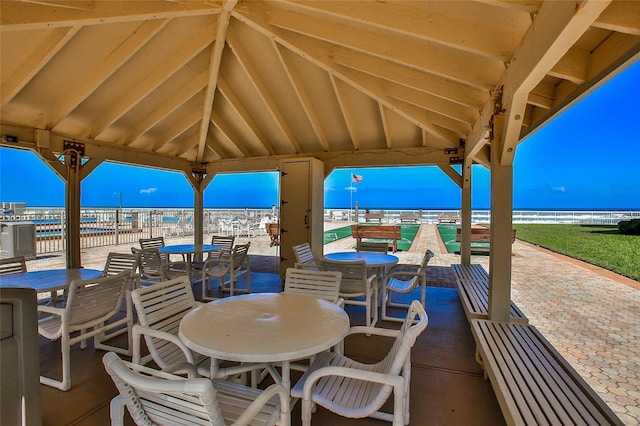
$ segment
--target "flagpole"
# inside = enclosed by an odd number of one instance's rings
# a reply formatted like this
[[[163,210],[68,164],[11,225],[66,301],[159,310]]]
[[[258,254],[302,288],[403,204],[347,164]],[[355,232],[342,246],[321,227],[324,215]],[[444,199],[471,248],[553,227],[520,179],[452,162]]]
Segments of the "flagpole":
[[[350,198],[349,217],[349,222],[351,222],[352,214],[352,208],[353,200],[352,202],[353,194],[353,173],[351,170],[349,177],[349,184]]]

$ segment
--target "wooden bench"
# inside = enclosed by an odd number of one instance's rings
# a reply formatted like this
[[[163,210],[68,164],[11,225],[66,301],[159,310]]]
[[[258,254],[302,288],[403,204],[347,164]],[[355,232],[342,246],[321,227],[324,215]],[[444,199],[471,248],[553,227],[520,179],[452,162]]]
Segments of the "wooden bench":
[[[464,265],[456,264],[451,265],[456,281],[456,285],[458,289],[463,308],[468,319],[488,319],[489,281],[489,275],[482,265],[478,264]],[[525,324],[529,322],[526,316],[512,300],[510,307],[510,321],[514,323]]]
[[[436,219],[438,219],[438,223],[456,223],[460,221],[461,220],[459,216],[453,215],[441,215]]]
[[[374,226],[366,225],[352,225],[351,228],[353,238],[356,238],[356,243],[360,244],[363,239],[377,239],[388,240],[392,245],[392,250],[395,254],[397,250],[397,241],[401,239],[401,227],[397,225],[378,225]]]
[[[383,213],[379,212],[380,213],[365,213],[365,221],[367,222],[377,220],[380,224],[383,217]]]
[[[416,214],[402,214],[399,216],[401,223],[409,222],[418,223],[420,219],[420,217]]]
[[[484,320],[471,320],[471,329],[477,344],[476,356],[491,383],[506,421],[507,425],[623,425],[623,423],[598,395],[544,337],[534,326]]]
[[[471,228],[471,243],[490,243],[490,228]],[[472,246],[472,251],[489,251],[491,247],[479,246]],[[455,241],[460,243],[461,239],[461,228],[456,228],[456,237]],[[516,238],[516,230],[512,228],[512,243],[514,243]]]

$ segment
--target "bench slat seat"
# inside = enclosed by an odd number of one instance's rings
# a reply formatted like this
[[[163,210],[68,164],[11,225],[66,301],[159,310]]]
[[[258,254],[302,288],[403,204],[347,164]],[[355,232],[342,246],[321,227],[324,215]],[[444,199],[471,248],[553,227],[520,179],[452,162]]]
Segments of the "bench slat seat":
[[[478,264],[465,265],[457,264],[452,264],[451,266],[456,278],[456,283],[465,313],[468,319],[478,318],[481,319],[488,319],[489,283],[489,275],[482,265]],[[526,316],[512,300],[510,307],[510,321],[517,323],[528,324],[528,320]]]
[[[544,337],[534,326],[528,325],[475,319],[470,321],[472,332],[477,344],[477,360],[482,364],[491,383],[506,421],[510,425],[622,425],[623,423],[598,395]]]

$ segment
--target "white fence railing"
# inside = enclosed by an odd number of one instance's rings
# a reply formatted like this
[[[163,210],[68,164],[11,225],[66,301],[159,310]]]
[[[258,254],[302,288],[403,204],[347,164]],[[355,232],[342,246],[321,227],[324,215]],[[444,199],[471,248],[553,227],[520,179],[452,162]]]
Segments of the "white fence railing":
[[[159,236],[167,238],[175,238],[193,235],[193,209],[81,209],[81,248],[87,248],[111,245],[128,244],[136,244],[140,238]],[[36,239],[36,251],[38,255],[65,251],[66,218],[64,209],[56,208],[28,208],[18,214],[6,214],[0,215],[3,237],[0,243],[5,244],[5,227],[14,222],[30,222],[35,225]],[[205,209],[203,217],[204,232],[206,236],[215,234],[254,236],[265,234],[265,222],[277,220],[270,209]],[[640,217],[640,210],[628,211],[513,211],[513,223],[558,223],[615,225],[620,221]],[[399,223],[403,217],[416,217],[419,223],[437,223],[440,216],[459,216],[459,210],[372,210],[371,213],[382,213],[382,223]],[[324,213],[324,221],[343,222],[364,222],[366,210],[326,209]],[[490,210],[473,210],[471,220],[475,223],[490,223]]]

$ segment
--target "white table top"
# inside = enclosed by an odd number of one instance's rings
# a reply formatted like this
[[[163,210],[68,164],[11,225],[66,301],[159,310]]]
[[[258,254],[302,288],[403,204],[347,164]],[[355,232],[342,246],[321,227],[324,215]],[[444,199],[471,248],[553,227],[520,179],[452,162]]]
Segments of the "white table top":
[[[368,267],[382,267],[391,266],[397,264],[400,259],[396,256],[382,253],[372,252],[358,252],[350,251],[348,252],[338,252],[325,254],[324,257],[334,261],[339,261],[350,262],[364,260]]]
[[[182,319],[179,329],[179,336],[189,348],[199,353],[218,359],[245,362],[270,362],[289,361],[304,358],[328,349],[341,341],[346,335],[350,327],[348,314],[340,307],[327,301],[308,296],[279,293],[254,293],[215,300],[192,311]]]
[[[54,291],[67,288],[72,280],[83,280],[97,278],[103,275],[102,271],[93,269],[75,268],[73,269],[60,269],[50,270],[32,271],[24,273],[9,274],[0,276],[0,287],[4,288],[13,287],[21,287],[32,288],[41,293]]]
[[[158,248],[158,251],[162,253],[177,254],[183,254],[198,253],[214,251],[220,248],[220,247],[216,245],[206,244],[180,244],[178,245],[170,245]]]

